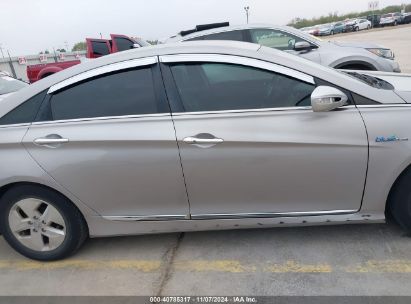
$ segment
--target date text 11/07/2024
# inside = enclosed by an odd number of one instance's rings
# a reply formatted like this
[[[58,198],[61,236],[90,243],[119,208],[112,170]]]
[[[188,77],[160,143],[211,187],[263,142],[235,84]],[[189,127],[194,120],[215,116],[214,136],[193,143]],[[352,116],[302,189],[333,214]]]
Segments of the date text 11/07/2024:
[[[256,297],[240,296],[229,296],[231,297],[223,296],[157,296],[155,297],[150,297],[150,303],[258,303]]]

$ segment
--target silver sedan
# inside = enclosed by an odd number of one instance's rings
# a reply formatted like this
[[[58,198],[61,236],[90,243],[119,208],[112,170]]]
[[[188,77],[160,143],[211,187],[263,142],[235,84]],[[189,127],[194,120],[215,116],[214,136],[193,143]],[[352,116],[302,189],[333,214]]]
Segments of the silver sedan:
[[[235,26],[225,26],[229,23],[216,23],[218,24],[198,25],[194,30],[183,31],[167,40],[167,42],[177,42],[207,40],[226,40],[250,42],[277,49],[296,55],[300,56],[323,65],[339,69],[364,70],[375,70],[389,72],[400,72],[399,64],[395,60],[394,53],[388,48],[368,42],[352,42],[324,41],[300,30],[287,26],[278,26],[266,24],[250,24]],[[369,21],[363,19],[364,22],[359,23],[366,28]],[[357,22],[354,22],[352,26],[358,28]]]
[[[189,42],[127,51],[81,64],[44,79],[4,99],[0,108],[0,230],[11,246],[27,257],[40,260],[55,260],[73,254],[88,237],[202,230],[352,223],[379,223],[385,221],[385,210],[390,210],[404,229],[411,231],[411,178],[410,107],[411,95],[406,76],[394,86],[390,81],[401,75],[389,74],[385,80],[379,75],[337,71],[296,56],[255,44],[236,42]]]

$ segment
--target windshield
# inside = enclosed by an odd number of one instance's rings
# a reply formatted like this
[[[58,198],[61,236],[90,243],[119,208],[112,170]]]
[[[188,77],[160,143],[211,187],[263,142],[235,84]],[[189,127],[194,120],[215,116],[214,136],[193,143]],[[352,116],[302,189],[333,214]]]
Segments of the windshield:
[[[392,16],[392,14],[385,14],[380,17],[382,18],[387,18]]]
[[[28,86],[28,84],[19,80],[13,78],[8,76],[0,76],[0,95],[6,94],[17,91],[23,88],[24,87]]]
[[[360,81],[369,85],[375,88],[387,90],[394,90],[394,86],[390,83],[382,79],[369,75],[351,71],[343,71],[343,73],[344,73],[355,78]]]

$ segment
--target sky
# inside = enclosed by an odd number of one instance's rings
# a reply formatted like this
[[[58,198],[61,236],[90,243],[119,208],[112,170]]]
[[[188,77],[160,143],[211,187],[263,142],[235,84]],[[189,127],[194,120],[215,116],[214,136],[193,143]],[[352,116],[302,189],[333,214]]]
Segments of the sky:
[[[281,25],[286,24],[296,17],[312,18],[334,12],[341,14],[356,11],[367,10],[369,0],[70,0],[66,1],[46,0],[0,0],[0,46],[5,53],[8,49],[13,56],[36,54],[46,49],[71,48],[76,42],[84,41],[86,37],[99,37],[101,32],[103,38],[108,37],[110,33],[120,34],[152,40],[159,39],[164,39],[182,30],[192,28],[197,24],[201,24],[228,21],[232,24],[241,24],[246,22],[244,6],[250,6],[250,23],[269,23]],[[379,0],[380,7],[396,4],[410,3],[410,0]]]

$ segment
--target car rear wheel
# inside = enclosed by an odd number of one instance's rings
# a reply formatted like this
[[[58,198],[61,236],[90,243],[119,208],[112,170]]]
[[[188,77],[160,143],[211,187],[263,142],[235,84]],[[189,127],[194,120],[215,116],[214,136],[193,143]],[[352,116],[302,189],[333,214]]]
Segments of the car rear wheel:
[[[387,204],[387,210],[393,217],[396,221],[407,233],[411,233],[411,189],[409,186],[411,182],[411,169],[407,169],[399,178],[394,185],[390,193]]]
[[[37,260],[46,261],[57,260],[69,256],[79,249],[88,235],[87,225],[80,211],[66,198],[60,194],[47,188],[30,185],[24,185],[12,188],[3,195],[0,201],[0,227],[3,234],[8,243],[17,251],[26,257]]]
[[[332,35],[334,35],[334,31],[333,30],[329,33]]]
[[[355,27],[355,31],[359,31],[359,27]]]
[[[367,27],[367,30],[370,30],[371,26],[369,24]]]

